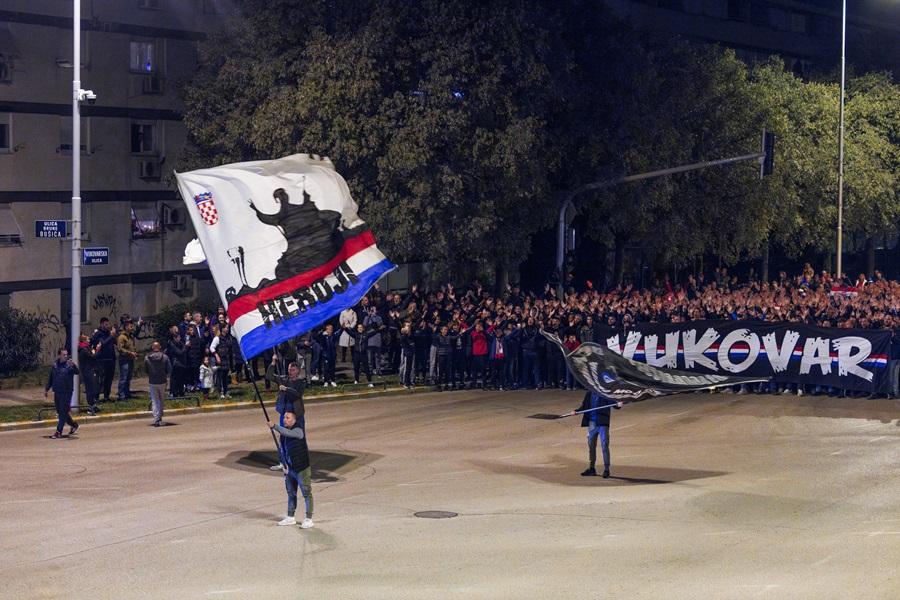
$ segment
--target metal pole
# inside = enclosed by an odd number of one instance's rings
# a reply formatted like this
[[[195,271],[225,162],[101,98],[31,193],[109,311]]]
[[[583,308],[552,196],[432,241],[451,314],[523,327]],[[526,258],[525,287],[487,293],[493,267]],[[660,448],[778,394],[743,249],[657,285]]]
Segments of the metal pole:
[[[843,166],[844,144],[844,113],[845,91],[845,57],[846,35],[846,0],[842,1],[842,25],[841,48],[841,73],[839,143],[839,166],[838,199],[837,240],[837,262],[836,279],[840,280],[842,272],[842,224],[843,202]]]
[[[80,36],[81,28],[80,24],[81,6],[80,0],[73,0],[73,71],[72,104],[72,235],[71,262],[71,306],[70,329],[70,344],[72,359],[77,364],[81,317],[81,202],[80,191],[80,109],[79,105],[81,85],[80,76]],[[79,383],[77,375],[74,382],[74,392],[70,406],[77,411],[79,392]]]
[[[686,172],[717,166],[750,160],[762,160],[766,157],[764,152],[722,159],[697,163],[643,173],[634,175],[624,176],[602,181],[585,184],[570,192],[566,193],[560,205],[558,220],[558,234],[556,263],[560,278],[558,289],[559,298],[563,299],[563,277],[565,253],[565,237],[568,224],[567,219],[567,213],[569,209],[576,210],[574,199],[584,192],[601,189],[619,184]]]

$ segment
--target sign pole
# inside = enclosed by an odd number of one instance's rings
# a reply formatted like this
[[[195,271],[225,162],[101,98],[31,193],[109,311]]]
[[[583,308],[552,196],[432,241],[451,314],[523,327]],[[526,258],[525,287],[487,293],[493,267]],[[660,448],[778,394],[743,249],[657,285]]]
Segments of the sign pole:
[[[69,332],[70,336],[70,352],[72,360],[77,364],[81,317],[81,213],[80,180],[80,141],[81,136],[80,125],[80,109],[81,91],[80,70],[81,0],[73,0],[73,67],[72,100],[72,227],[71,268],[71,312]],[[72,397],[71,406],[77,411],[79,392],[79,379],[77,375],[74,381],[75,392]]]

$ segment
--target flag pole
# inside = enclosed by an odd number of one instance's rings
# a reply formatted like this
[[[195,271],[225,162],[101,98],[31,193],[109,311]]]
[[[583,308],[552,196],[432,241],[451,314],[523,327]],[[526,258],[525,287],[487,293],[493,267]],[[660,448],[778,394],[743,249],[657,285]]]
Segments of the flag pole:
[[[268,413],[257,385],[254,377],[253,377],[249,367],[249,363],[245,361],[244,365],[245,373],[252,384],[255,392],[256,397],[262,409],[267,424],[270,421]],[[280,458],[281,449],[273,429],[269,429],[271,434]]]

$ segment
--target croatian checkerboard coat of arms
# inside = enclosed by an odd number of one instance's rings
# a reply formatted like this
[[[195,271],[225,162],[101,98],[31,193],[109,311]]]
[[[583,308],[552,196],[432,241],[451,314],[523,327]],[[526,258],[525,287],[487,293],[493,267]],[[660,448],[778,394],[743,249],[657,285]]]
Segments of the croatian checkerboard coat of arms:
[[[216,224],[219,219],[217,210],[214,203],[212,193],[208,192],[204,192],[194,196],[194,200],[200,215],[206,225],[212,226]]]

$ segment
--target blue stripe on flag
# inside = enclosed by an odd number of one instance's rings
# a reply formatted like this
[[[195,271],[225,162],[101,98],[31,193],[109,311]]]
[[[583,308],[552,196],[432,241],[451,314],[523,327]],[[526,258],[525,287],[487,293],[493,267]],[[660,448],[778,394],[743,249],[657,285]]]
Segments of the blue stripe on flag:
[[[317,305],[294,317],[274,324],[270,327],[262,325],[244,334],[239,341],[243,356],[247,360],[284,341],[303,334],[344,310],[355,305],[384,274],[394,269],[395,265],[386,259],[357,275],[360,281],[341,294],[335,294],[333,298],[326,303]]]

